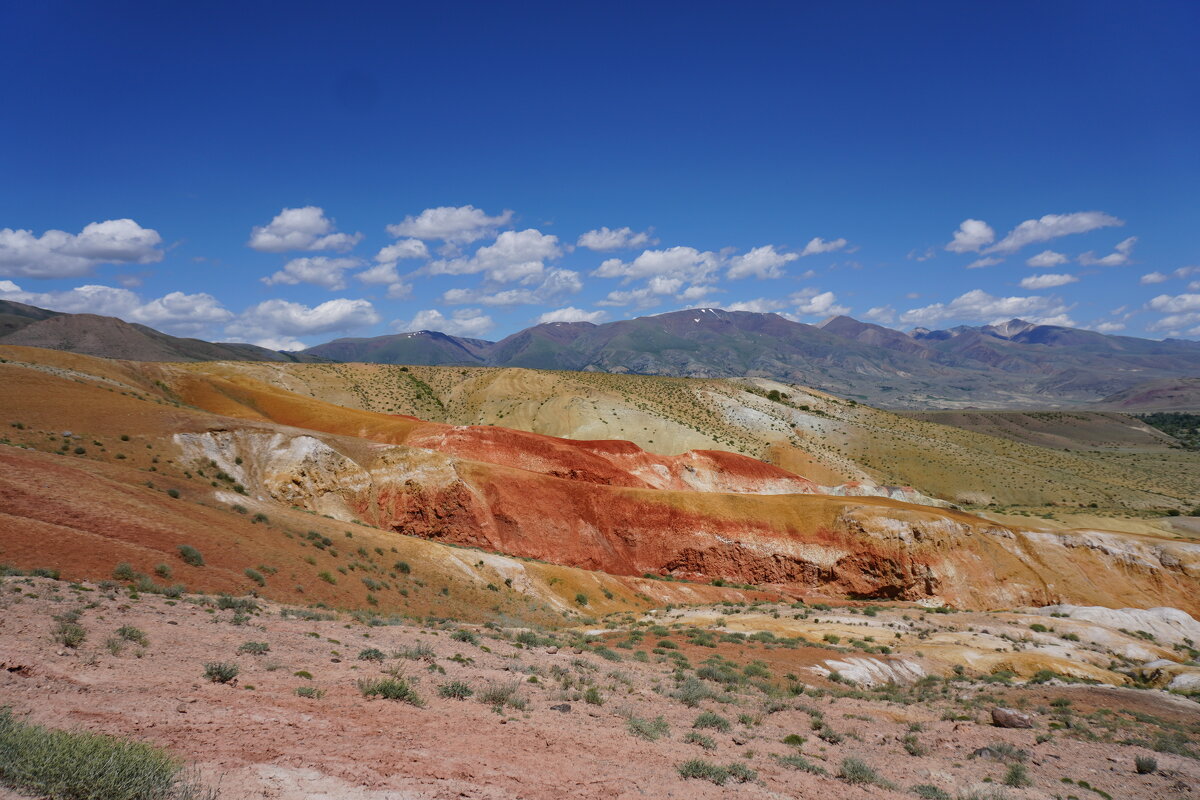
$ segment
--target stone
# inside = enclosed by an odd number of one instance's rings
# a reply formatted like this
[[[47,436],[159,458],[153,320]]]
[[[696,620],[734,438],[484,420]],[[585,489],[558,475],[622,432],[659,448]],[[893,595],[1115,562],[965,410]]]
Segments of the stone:
[[[1033,718],[1029,715],[1013,709],[999,707],[992,709],[991,713],[993,724],[998,727],[1009,728],[1020,728],[1027,729],[1033,727]]]
[[[550,706],[550,710],[558,711],[562,713],[567,713],[571,712],[571,705],[568,703],[562,703],[556,705]]]

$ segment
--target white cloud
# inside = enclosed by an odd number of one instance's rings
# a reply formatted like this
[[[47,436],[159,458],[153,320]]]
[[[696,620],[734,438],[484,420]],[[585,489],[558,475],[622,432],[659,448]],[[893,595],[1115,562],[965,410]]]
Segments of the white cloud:
[[[723,304],[722,308],[729,311],[742,311],[760,313],[776,312],[786,307],[785,302],[775,299],[757,298],[752,300],[740,301],[728,304]]]
[[[1062,274],[1047,273],[1034,276],[1030,276],[1021,280],[1019,284],[1021,288],[1032,290],[1037,290],[1057,287],[1077,282],[1078,278],[1069,274]]]
[[[662,276],[676,277],[688,282],[698,282],[706,280],[713,275],[720,265],[720,258],[716,253],[683,246],[676,246],[662,250],[645,250],[631,262],[626,263],[616,258],[605,260],[592,274],[596,277],[634,279]]]
[[[1137,237],[1129,237],[1114,246],[1114,252],[1101,258],[1096,258],[1093,251],[1087,251],[1079,256],[1079,263],[1088,266],[1122,266],[1130,263],[1133,247],[1137,241]]]
[[[846,239],[842,238],[826,241],[819,237],[813,237],[806,245],[799,256],[807,256],[837,251],[845,247],[848,243]]]
[[[1177,295],[1159,295],[1149,301],[1148,308],[1166,315],[1148,326],[1149,330],[1164,331],[1171,335],[1176,335],[1195,326],[1200,326],[1200,293],[1186,293]],[[1190,335],[1200,335],[1200,328],[1185,331]]]
[[[768,245],[755,248],[742,255],[736,256],[730,259],[727,277],[732,280],[743,278],[752,275],[762,279],[782,278],[785,273],[781,268],[791,261],[797,260],[800,256],[795,253],[783,253],[776,251],[774,245]]]
[[[479,304],[491,306],[510,306],[524,304],[547,304],[556,302],[566,295],[573,294],[583,289],[577,272],[571,270],[557,269],[547,273],[541,283],[533,288],[498,290],[494,288],[479,288],[475,289],[455,288],[443,292],[442,301],[451,304]]]
[[[1029,258],[1026,262],[1028,266],[1038,268],[1047,268],[1057,266],[1068,262],[1069,258],[1063,254],[1048,249]]]
[[[247,309],[226,327],[226,334],[230,337],[247,339],[256,344],[277,339],[346,331],[372,325],[380,320],[370,301],[338,298],[310,307],[298,303],[276,299],[267,300]]]
[[[1140,283],[1143,285],[1159,284],[1169,280],[1169,276],[1160,272],[1155,271],[1141,276]]]
[[[953,235],[953,240],[944,247],[947,251],[959,253],[976,252],[995,240],[995,232],[985,221],[968,218],[962,222]]]
[[[836,295],[831,291],[820,292],[816,289],[806,289],[791,295],[791,300],[796,303],[796,314],[803,316],[836,316],[849,314],[851,308],[836,303]]]
[[[78,235],[58,230],[47,230],[39,237],[29,230],[0,229],[0,274],[14,277],[55,278],[77,277],[88,274],[98,265],[104,263],[150,263],[162,260],[163,253],[158,247],[163,242],[157,231],[142,227],[130,218],[89,223]]]
[[[1084,233],[1104,227],[1123,226],[1124,221],[1103,212],[1095,211],[1064,214],[1049,214],[1037,219],[1026,220],[1018,225],[1000,241],[984,252],[1012,253],[1029,244],[1053,239],[1068,235]]]
[[[982,257],[966,265],[966,269],[971,269],[984,268],[997,265],[1003,263],[1004,259],[995,257]]]
[[[62,291],[36,293],[23,291],[13,281],[0,281],[0,298],[67,313],[84,313],[117,317],[129,322],[139,323],[177,335],[197,335],[203,333],[210,325],[224,323],[234,316],[208,293],[187,294],[176,291],[147,302],[127,289],[96,285],[85,285]]]
[[[595,303],[600,306],[632,306],[638,309],[650,308],[659,305],[663,302],[663,296],[646,288],[631,290],[617,290],[609,292],[605,298]]]
[[[1036,323],[1070,326],[1074,324],[1066,313],[1070,310],[1060,298],[1043,296],[1013,297],[999,297],[993,296],[980,289],[974,289],[959,296],[947,304],[937,303],[904,312],[900,317],[901,322],[926,327],[934,325],[945,320],[982,321],[995,324],[1017,317]]]
[[[344,274],[346,270],[360,266],[362,262],[355,258],[334,258],[318,256],[297,258],[288,262],[283,269],[261,280],[268,285],[294,285],[305,283],[321,286],[332,291],[345,289]]]
[[[1107,322],[1101,322],[1088,326],[1093,330],[1105,334],[1117,332],[1124,330],[1126,327],[1125,323],[1109,321]]]
[[[322,208],[313,205],[299,208],[285,208],[266,225],[253,227],[247,246],[261,252],[279,253],[296,250],[345,252],[358,244],[363,237],[361,233],[349,234],[335,232],[334,222],[326,217]]]
[[[509,223],[514,211],[506,210],[493,218],[471,204],[460,207],[446,207],[428,208],[415,217],[409,215],[401,222],[387,226],[387,231],[394,237],[410,237],[418,239],[439,240],[457,244],[465,244],[491,236],[499,228]]]
[[[432,330],[456,336],[479,338],[494,327],[493,320],[480,309],[461,309],[454,311],[449,319],[438,309],[426,309],[419,312],[409,321],[397,320],[391,324],[393,328],[400,331],[409,331]]]
[[[375,257],[376,261],[381,263],[394,262],[405,259],[425,259],[429,257],[429,252],[425,243],[418,239],[402,239],[381,249]]]
[[[896,311],[889,305],[874,307],[867,310],[863,315],[866,319],[883,324],[890,324],[894,322],[896,318]]]
[[[692,302],[705,299],[708,295],[722,291],[715,286],[709,285],[691,285],[675,296],[676,298],[686,302]]]
[[[621,249],[629,249],[657,244],[657,240],[652,239],[649,231],[641,232],[635,232],[629,227],[624,227],[614,230],[607,227],[602,227],[582,234],[577,241],[577,246],[596,251],[609,251]]]
[[[607,312],[600,310],[588,312],[572,306],[568,306],[541,314],[536,320],[537,324],[542,324],[558,322],[585,322],[598,323],[603,321],[607,316]]]
[[[401,281],[397,271],[397,266],[395,262],[388,262],[379,264],[355,274],[355,278],[364,283],[371,284],[393,284]]]
[[[479,247],[472,257],[434,261],[426,268],[431,275],[462,275],[486,272],[488,279],[497,282],[531,282],[542,275],[545,261],[558,258],[562,252],[556,236],[545,234],[533,228],[520,231],[506,231],[500,234],[492,244]]]

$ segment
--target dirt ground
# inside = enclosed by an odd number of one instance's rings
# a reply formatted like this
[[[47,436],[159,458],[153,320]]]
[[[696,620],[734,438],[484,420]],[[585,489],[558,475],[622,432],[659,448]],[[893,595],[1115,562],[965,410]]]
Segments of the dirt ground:
[[[224,798],[398,800],[436,798],[650,798],[912,797],[911,787],[926,783],[958,797],[1065,798],[1200,798],[1200,760],[1119,741],[1169,736],[1195,747],[1200,726],[1200,704],[1157,691],[1046,684],[1028,687],[946,682],[919,702],[849,689],[806,672],[812,653],[752,647],[739,656],[768,663],[770,679],[778,684],[791,667],[804,692],[768,695],[748,684],[689,708],[675,698],[678,651],[695,666],[719,650],[696,647],[677,628],[663,636],[642,626],[644,661],[614,644],[626,630],[605,637],[610,649],[517,645],[513,630],[462,627],[450,623],[370,627],[348,619],[307,620],[282,617],[278,605],[247,615],[187,596],[176,601],[36,578],[8,577],[0,582],[0,703],[41,724],[129,736],[155,743],[196,764]],[[423,706],[361,696],[357,680],[384,677],[384,670],[398,670],[414,683]],[[677,765],[692,759],[753,769],[753,780],[720,785],[679,776]],[[1026,751],[1029,788],[1002,787],[1009,765],[975,751],[999,743]],[[54,617],[76,608],[89,638],[74,650],[53,640]],[[850,783],[835,776],[845,758],[860,758],[894,788]],[[1035,718],[1033,729],[1000,729],[990,723],[993,704],[1020,707]],[[478,700],[488,687],[510,687],[525,707],[495,707]],[[668,730],[653,742],[631,734],[629,717],[649,721],[661,716]],[[241,671],[229,685],[205,680],[206,662],[235,662]],[[123,625],[144,632],[148,644],[107,645]],[[438,687],[455,680],[469,685],[476,695],[462,700],[439,696]],[[819,775],[788,767],[776,757],[800,754],[829,774]],[[702,711],[727,719],[729,730],[692,727]],[[1156,758],[1158,772],[1140,776],[1133,767],[1136,755]],[[1077,726],[1063,728],[1053,715],[1069,707]],[[268,644],[262,656],[238,651],[248,641]],[[395,654],[423,646],[432,653],[415,661]],[[358,658],[367,647],[383,652],[382,662]],[[693,733],[711,738],[711,750],[685,739]],[[304,686],[324,693],[319,699],[296,696]],[[733,664],[740,654],[725,646],[720,657]],[[790,733],[806,738],[799,747],[782,742]]]

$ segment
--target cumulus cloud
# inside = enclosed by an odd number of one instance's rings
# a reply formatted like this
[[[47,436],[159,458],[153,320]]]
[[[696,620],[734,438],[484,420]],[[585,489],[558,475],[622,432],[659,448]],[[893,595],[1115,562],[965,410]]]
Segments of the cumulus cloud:
[[[67,313],[85,313],[116,317],[129,322],[139,323],[174,334],[194,336],[204,332],[211,325],[223,323],[233,318],[233,313],[224,308],[217,299],[207,293],[187,294],[176,291],[146,302],[133,292],[127,289],[98,285],[84,285],[67,290],[50,292],[27,292],[11,281],[0,281],[0,299],[9,300]]]
[[[1047,268],[1057,266],[1068,262],[1069,258],[1063,254],[1048,249],[1029,258],[1026,262],[1028,266],[1038,268]]]
[[[1164,314],[1164,316],[1147,327],[1150,330],[1167,332],[1170,336],[1184,332],[1193,335],[1200,335],[1200,293],[1186,293],[1177,295],[1159,295],[1149,301],[1148,305],[1150,309]]]
[[[1107,334],[1122,331],[1127,327],[1124,323],[1112,321],[1106,321],[1093,324],[1086,327],[1098,332]]]
[[[672,276],[691,283],[704,281],[711,277],[720,266],[720,257],[716,253],[683,246],[676,246],[661,250],[646,250],[629,263],[616,258],[605,260],[592,274],[597,277],[612,278],[622,278],[627,281],[658,276]]]
[[[990,257],[990,256],[977,259],[966,265],[966,269],[971,269],[984,268],[997,265],[1004,262],[1004,258]]]
[[[851,308],[836,303],[836,295],[831,291],[822,292],[816,289],[806,289],[791,295],[791,299],[796,305],[796,313],[801,316],[836,316],[849,314]]]
[[[1129,237],[1117,244],[1114,248],[1114,252],[1101,258],[1096,258],[1093,251],[1087,251],[1079,256],[1079,263],[1086,266],[1122,266],[1130,263],[1133,247],[1137,241],[1137,237]]]
[[[439,207],[426,209],[416,216],[406,216],[402,222],[388,225],[386,229],[393,237],[408,237],[427,240],[441,240],[455,244],[466,244],[491,236],[499,228],[509,224],[514,212],[508,209],[495,216],[489,216],[482,210],[470,205],[458,207]]]
[[[1014,252],[1029,244],[1053,239],[1072,234],[1079,234],[1106,227],[1123,226],[1124,221],[1106,213],[1097,211],[1089,211],[1064,214],[1049,214],[1037,219],[1026,220],[1018,225],[996,244],[984,251],[988,253],[994,252],[1009,253]]]
[[[706,298],[708,295],[723,291],[712,285],[693,285],[688,287],[676,295],[676,298],[686,302],[694,302]]]
[[[402,239],[381,249],[375,257],[376,261],[382,263],[394,262],[406,259],[425,259],[429,257],[429,252],[425,243],[418,239]]]
[[[433,261],[426,268],[430,275],[463,275],[485,272],[488,279],[497,282],[532,282],[541,276],[545,266],[544,262],[559,257],[562,252],[556,236],[545,234],[533,228],[520,231],[506,231],[500,234],[492,244],[479,247],[471,257]]]
[[[494,327],[493,320],[480,309],[470,308],[455,310],[450,317],[446,317],[440,310],[434,309],[421,310],[410,320],[396,320],[391,326],[398,331],[411,331],[432,330],[456,336],[479,338]]]
[[[894,322],[896,318],[896,311],[889,305],[869,308],[863,315],[866,319],[882,324],[890,324]]]
[[[1068,315],[1069,308],[1060,298],[1044,296],[1010,297],[996,297],[980,289],[974,289],[959,296],[947,304],[937,303],[904,312],[900,317],[902,323],[928,327],[947,320],[966,321],[982,321],[994,324],[1018,317],[1034,323],[1073,326],[1073,322]]]
[[[294,337],[347,331],[375,324],[380,320],[370,301],[339,298],[324,302],[314,307],[279,299],[268,300],[247,309],[226,327],[225,333],[230,337],[245,339],[264,346],[263,342],[286,339],[292,344],[296,344]]]
[[[756,299],[741,301],[722,305],[722,308],[729,311],[742,311],[760,313],[765,313],[776,312],[786,307],[786,303],[777,299],[757,298]]]
[[[845,247],[848,243],[846,239],[842,238],[826,241],[819,237],[813,237],[806,245],[800,254],[801,257],[819,254],[837,251]]]
[[[1161,272],[1155,271],[1141,276],[1140,283],[1143,285],[1159,284],[1169,280],[1169,276]]]
[[[78,235],[52,229],[36,237],[31,230],[0,229],[0,275],[36,278],[63,278],[87,275],[98,265],[104,263],[152,263],[162,260],[163,254],[159,247],[163,241],[157,231],[142,227],[131,218],[89,223]]]
[[[322,208],[313,205],[299,208],[285,208],[266,225],[253,227],[247,246],[261,252],[280,253],[290,251],[326,251],[345,252],[357,245],[363,237],[361,233],[349,234],[336,232],[334,222],[326,217]]]
[[[536,320],[537,324],[542,324],[558,322],[585,322],[598,323],[607,318],[607,312],[601,310],[587,311],[571,306],[542,313]]]
[[[782,269],[786,264],[799,258],[800,254],[778,252],[772,244],[755,248],[742,255],[735,256],[730,259],[727,277],[732,280],[753,276],[763,279],[770,279],[783,277],[785,273]]]
[[[547,304],[556,302],[567,295],[576,293],[582,289],[582,283],[576,271],[557,269],[547,273],[542,281],[536,287],[500,290],[495,286],[472,289],[460,288],[450,289],[443,293],[442,300],[449,304],[478,304],[492,306],[510,306],[524,304]]]
[[[993,242],[995,238],[995,231],[985,221],[968,218],[962,222],[953,235],[953,239],[944,247],[947,251],[959,253],[977,252],[983,247]]]
[[[354,258],[334,258],[319,256],[297,258],[290,261],[281,270],[261,280],[268,285],[296,285],[302,283],[317,285],[333,291],[345,289],[344,274],[346,270],[358,267],[363,262]]]
[[[603,227],[583,233],[577,240],[577,246],[595,251],[609,251],[623,249],[630,249],[657,244],[657,240],[651,238],[650,231],[636,232],[629,227],[624,227],[614,230],[607,227]]]
[[[1069,274],[1062,274],[1046,273],[1038,275],[1026,277],[1020,281],[1020,287],[1025,289],[1036,290],[1056,287],[1078,282],[1078,278]]]

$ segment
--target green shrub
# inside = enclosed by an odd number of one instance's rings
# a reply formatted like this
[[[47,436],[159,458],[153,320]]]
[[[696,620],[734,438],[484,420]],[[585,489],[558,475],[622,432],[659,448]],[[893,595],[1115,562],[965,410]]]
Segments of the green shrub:
[[[818,775],[823,775],[827,774],[825,769],[810,761],[802,755],[798,754],[790,754],[785,756],[777,756],[776,759],[780,764],[789,768],[798,770]]]
[[[148,646],[148,637],[143,631],[135,627],[126,625],[119,628],[116,632],[117,636],[126,641],[132,642],[142,646]]]
[[[1153,757],[1141,756],[1135,757],[1135,767],[1138,774],[1152,774],[1157,771],[1158,766],[1157,761]]]
[[[64,621],[59,621],[55,627],[53,633],[55,641],[64,646],[73,649],[78,647],[87,639],[87,633],[84,627],[74,622]]]
[[[632,715],[627,722],[629,732],[637,737],[650,741],[655,741],[665,735],[669,735],[669,726],[663,717],[659,716],[652,720],[642,719]]]
[[[1011,763],[1002,782],[1007,786],[1015,788],[1024,788],[1032,785],[1033,781],[1029,778],[1027,769],[1023,763]]]
[[[583,698],[586,704],[600,706],[604,704],[604,700],[603,696],[598,688],[594,686],[590,686],[584,693]]]
[[[15,719],[9,709],[0,709],[0,781],[26,793],[63,800],[211,800],[216,794],[205,791],[174,757],[159,748],[143,743],[95,733],[52,730]]]
[[[376,648],[367,648],[360,651],[357,656],[358,660],[381,662],[385,659],[385,654],[380,650]]]
[[[696,744],[704,749],[709,750],[715,750],[717,746],[715,742],[712,738],[699,733],[695,731],[691,731],[685,735],[683,742],[688,743]]]
[[[238,647],[237,652],[253,655],[264,655],[270,651],[270,645],[265,642],[247,641]]]
[[[697,716],[693,724],[693,728],[700,729],[706,728],[718,730],[722,732],[728,732],[731,728],[731,724],[728,719],[714,713],[706,711]]]
[[[170,580],[173,576],[173,572],[170,566],[164,563],[159,563],[154,569],[155,574],[159,577],[165,580]]]
[[[358,680],[357,686],[364,697],[380,697],[384,699],[407,702],[415,706],[424,705],[409,682],[401,677],[391,678],[369,679]]]
[[[329,584],[333,585],[337,585],[337,580],[330,572],[326,571],[322,571],[318,573],[318,578],[323,581]]]
[[[128,562],[120,562],[114,569],[112,575],[114,580],[129,582],[135,581],[139,575]]]
[[[451,682],[439,685],[438,692],[440,697],[462,700],[471,697],[475,692],[468,683],[461,681],[453,681]]]
[[[677,770],[680,776],[686,779],[698,779],[707,780],[719,786],[724,784],[731,777],[726,769],[714,764],[698,759],[693,759],[677,765]]]
[[[741,783],[754,782],[757,778],[757,772],[741,763],[736,762],[730,764],[725,768],[729,776]]]
[[[173,499],[178,499],[180,496],[180,492],[176,489],[172,488],[167,490],[167,494]]]
[[[310,699],[321,699],[325,694],[324,690],[313,687],[306,686],[304,687],[299,687],[294,690],[294,693],[298,696]]]
[[[182,545],[177,548],[182,560],[189,565],[197,567],[204,566],[205,562],[200,552],[195,548],[189,545]]]
[[[884,779],[872,768],[860,759],[850,757],[843,760],[839,772],[839,778],[850,784],[865,784],[874,785],[884,788],[894,788],[889,782]]]
[[[783,744],[799,748],[807,741],[806,737],[796,734],[789,734],[782,739]]]
[[[228,683],[235,679],[240,671],[239,667],[235,663],[229,662],[209,662],[204,665],[204,676],[213,683]]]
[[[679,689],[675,692],[674,697],[686,706],[690,708],[698,707],[703,700],[710,698],[712,694],[710,690],[694,677],[689,677],[680,685]]]
[[[514,707],[522,707],[526,704],[517,694],[520,685],[514,683],[507,684],[491,684],[478,692],[476,698],[479,702],[489,706],[502,707],[506,705]]]
[[[587,595],[583,593],[577,593],[575,596],[575,600],[578,605],[583,606],[587,606],[589,602],[589,599]]]
[[[450,638],[455,641],[477,645],[479,641],[477,636],[473,632],[466,630],[460,629],[455,631],[451,634]]]
[[[920,784],[912,787],[911,791],[924,800],[952,800],[951,796],[943,790],[934,785],[928,784]]]
[[[244,571],[245,576],[260,586],[265,586],[266,582],[265,577],[258,571],[252,568],[246,568]]]

